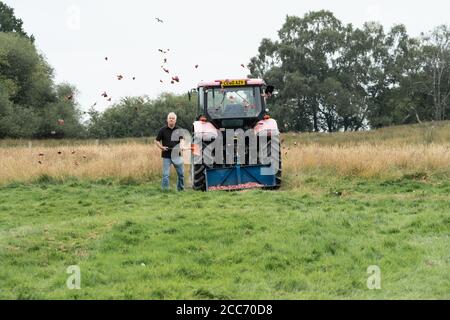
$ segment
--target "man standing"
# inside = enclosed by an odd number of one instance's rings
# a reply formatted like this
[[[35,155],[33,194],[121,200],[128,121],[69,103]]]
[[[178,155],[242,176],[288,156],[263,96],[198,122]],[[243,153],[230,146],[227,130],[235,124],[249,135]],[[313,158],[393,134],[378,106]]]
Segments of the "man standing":
[[[177,117],[175,113],[171,112],[167,118],[167,125],[161,128],[156,138],[155,142],[158,147],[162,152],[163,165],[162,188],[164,190],[169,190],[169,179],[170,167],[172,163],[176,170],[178,178],[177,181],[177,191],[184,191],[184,174],[183,159],[178,152],[173,152],[177,154],[172,156],[172,152],[178,144],[182,138],[182,137],[173,141],[172,139],[172,135],[175,131],[180,128],[176,126]],[[176,150],[180,150],[178,147]]]

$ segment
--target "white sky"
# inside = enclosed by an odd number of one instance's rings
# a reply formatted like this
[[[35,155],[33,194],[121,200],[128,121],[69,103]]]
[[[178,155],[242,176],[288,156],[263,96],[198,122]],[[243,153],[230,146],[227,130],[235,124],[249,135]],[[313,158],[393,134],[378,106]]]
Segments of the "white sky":
[[[182,93],[196,86],[200,80],[244,77],[249,73],[239,65],[249,63],[250,58],[256,55],[259,44],[263,37],[275,39],[287,15],[303,16],[306,12],[324,9],[332,11],[344,24],[351,23],[360,28],[365,21],[378,21],[388,28],[397,23],[405,24],[410,35],[417,36],[422,32],[428,32],[437,25],[450,23],[450,0],[430,0],[426,1],[410,0],[305,0],[301,1],[287,0],[270,1],[266,0],[193,1],[157,0],[130,0],[126,1],[108,0],[1,0],[15,9],[15,14],[24,21],[25,32],[35,35],[37,45],[55,71],[56,82],[68,82],[75,85],[80,92],[77,99],[84,111],[97,102],[96,110],[102,111],[121,97],[139,95],[147,95],[153,98],[164,91]],[[172,73],[169,77],[161,68],[164,56],[169,60],[165,67]],[[179,75],[180,83],[170,84],[170,76]],[[100,96],[105,90],[113,99],[111,103]],[[159,52],[158,48],[171,50],[166,56]],[[125,80],[119,81],[115,77],[121,73]],[[164,23],[157,23],[156,17],[163,19]],[[109,61],[103,59],[107,56]]]

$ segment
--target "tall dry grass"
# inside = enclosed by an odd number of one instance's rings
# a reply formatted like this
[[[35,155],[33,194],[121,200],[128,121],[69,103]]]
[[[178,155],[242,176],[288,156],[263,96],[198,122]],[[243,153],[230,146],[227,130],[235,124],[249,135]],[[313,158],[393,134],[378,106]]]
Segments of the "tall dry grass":
[[[71,147],[0,148],[0,183],[6,183],[16,181],[30,181],[43,176],[48,176],[59,180],[63,180],[71,177],[93,180],[104,178],[131,178],[138,181],[150,181],[159,179],[161,172],[161,165],[160,152],[155,146],[132,143],[124,145],[116,145],[104,146],[98,145]],[[307,173],[329,174],[337,176],[360,177],[368,178],[377,177],[387,177],[411,174],[428,175],[439,174],[450,171],[450,144],[410,145],[389,146],[385,145],[360,144],[355,146],[327,146],[315,144],[307,145],[295,145],[291,143],[282,147],[283,163],[283,174],[292,178]],[[190,170],[186,170],[188,176]]]
[[[404,175],[413,175],[426,176],[450,172],[450,144],[444,145],[407,145],[393,146],[364,144],[353,146],[330,146],[312,145],[283,148],[284,164],[283,169],[285,174],[292,176],[312,171],[339,176],[371,178],[388,177],[396,177]]]
[[[155,179],[160,170],[161,164],[160,153],[155,146],[130,143],[125,145],[87,145],[72,147],[67,146],[55,147],[38,147],[26,148],[22,147],[0,148],[0,183],[6,183],[14,181],[30,181],[45,175],[60,180],[75,177],[83,179],[97,179],[109,177],[120,178],[132,178],[143,181]]]
[[[285,133],[282,138],[283,174],[292,185],[296,185],[297,177],[307,174],[368,178],[412,176],[425,177],[435,175],[450,175],[450,122],[442,122],[419,125],[394,127],[366,132],[338,133],[331,134],[315,133]],[[162,165],[159,150],[154,146],[151,138],[125,139],[94,141],[74,141],[65,140],[57,141],[34,141],[30,144],[19,140],[4,141],[0,145],[0,183],[31,181],[41,177],[49,177],[60,180],[73,177],[92,180],[104,178],[131,179],[139,181],[153,181],[160,178]],[[186,172],[189,178],[189,171],[187,165]]]

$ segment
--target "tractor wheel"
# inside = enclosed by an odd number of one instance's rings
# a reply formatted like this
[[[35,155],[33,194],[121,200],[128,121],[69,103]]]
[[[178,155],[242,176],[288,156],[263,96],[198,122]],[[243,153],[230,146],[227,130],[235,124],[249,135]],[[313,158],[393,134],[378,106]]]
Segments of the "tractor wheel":
[[[206,190],[206,186],[205,173],[206,167],[202,164],[193,164],[193,189],[199,191],[204,191]]]
[[[275,175],[275,186],[267,188],[270,189],[278,189],[281,187],[282,177],[282,161],[281,144],[279,141],[278,146],[274,145],[274,152],[278,152],[279,156],[279,164],[278,169]],[[268,150],[266,151],[263,150],[263,154],[267,154],[267,155],[270,159],[272,151],[272,139],[268,138],[266,147],[264,147]]]
[[[209,158],[212,161],[207,161],[208,164],[205,163],[205,159],[206,155],[207,154],[203,153],[203,160],[201,164],[192,164],[193,168],[192,177],[193,175],[193,189],[196,190],[206,191],[206,178],[205,171],[206,173],[206,168],[211,167],[214,165],[208,163],[212,163],[213,159]],[[203,149],[201,150],[205,150],[205,149],[208,144],[204,142],[203,143]]]

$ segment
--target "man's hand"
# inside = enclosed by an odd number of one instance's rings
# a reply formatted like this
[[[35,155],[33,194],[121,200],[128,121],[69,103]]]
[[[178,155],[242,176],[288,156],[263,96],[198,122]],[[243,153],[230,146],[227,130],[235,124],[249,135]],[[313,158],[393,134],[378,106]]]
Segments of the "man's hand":
[[[157,140],[155,140],[155,142],[158,148],[163,151],[167,151],[170,149],[166,146],[164,146]]]

